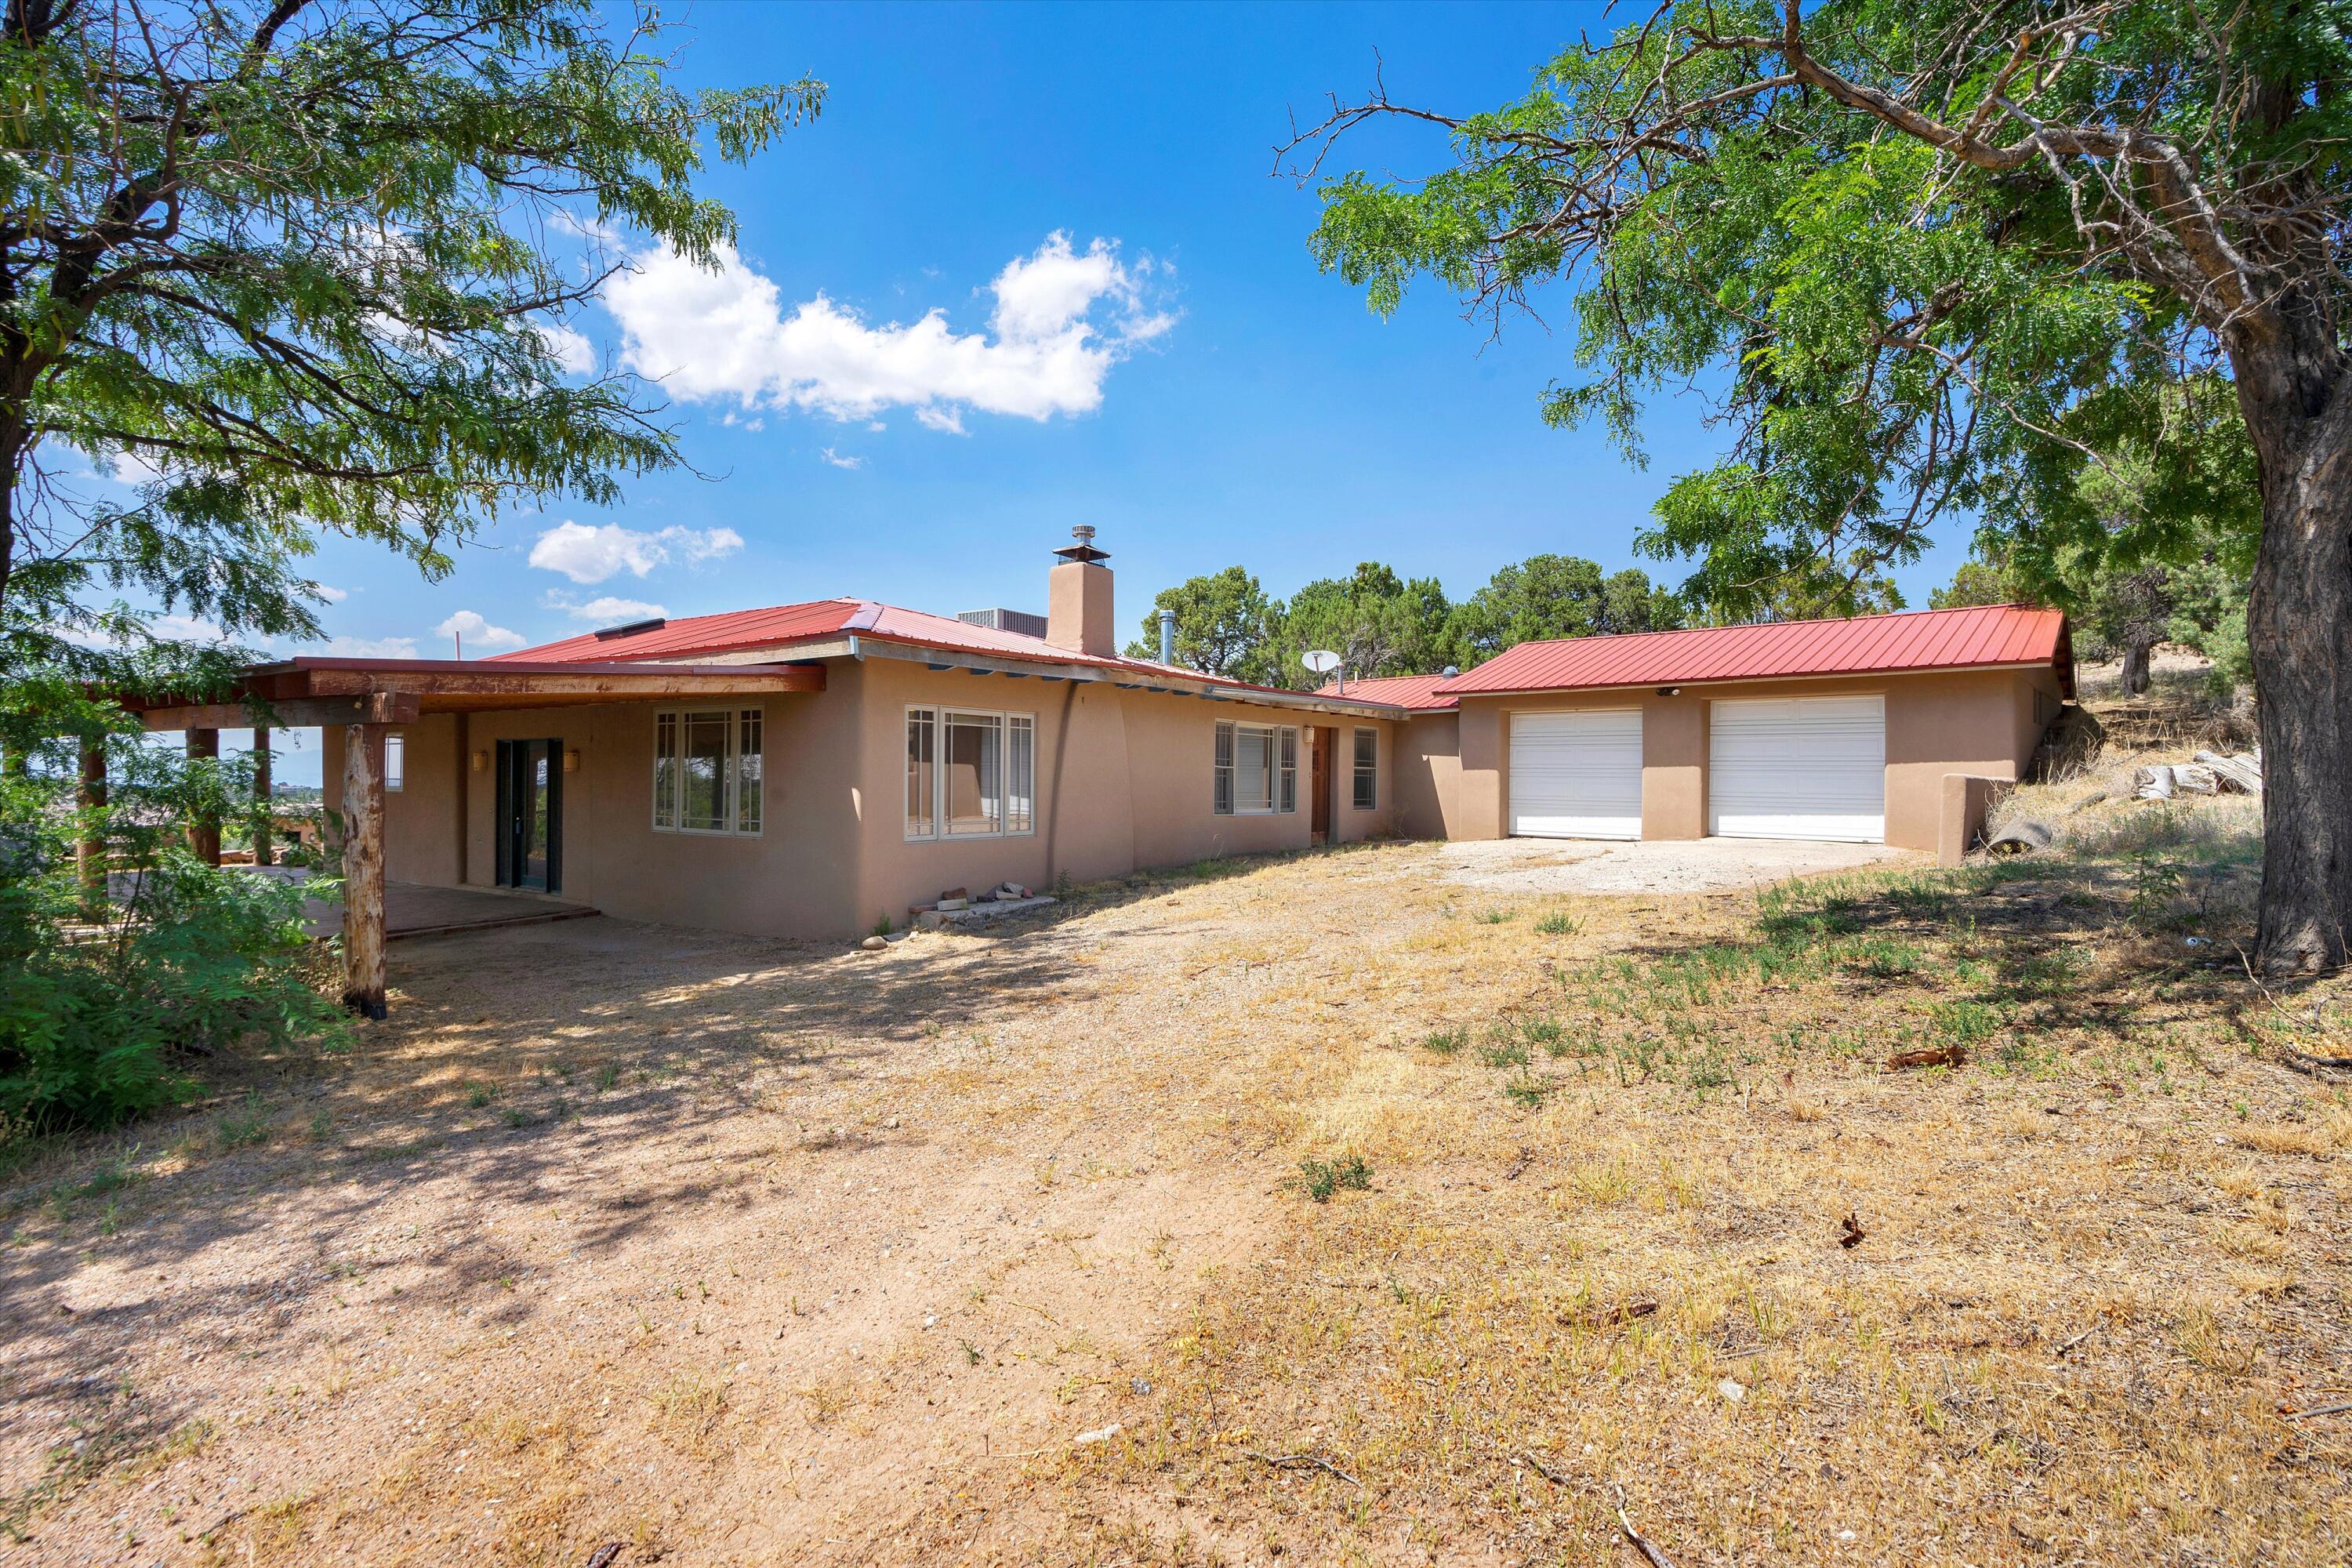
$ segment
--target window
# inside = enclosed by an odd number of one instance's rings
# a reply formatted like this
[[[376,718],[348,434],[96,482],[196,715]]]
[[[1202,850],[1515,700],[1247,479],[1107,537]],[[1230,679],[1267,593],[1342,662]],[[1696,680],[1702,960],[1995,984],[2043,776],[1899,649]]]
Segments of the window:
[[[906,837],[914,839],[1023,836],[1034,832],[1035,720],[1033,714],[910,707],[907,711]]]
[[[694,834],[757,836],[762,830],[764,714],[762,709],[663,710],[656,713],[652,818],[655,830]]]
[[[389,792],[399,792],[404,789],[404,737],[398,734],[386,734],[384,741],[383,765],[383,788]]]
[[[1366,727],[1354,730],[1353,780],[1353,805],[1356,810],[1370,811],[1377,807],[1377,731]]]
[[[1296,774],[1298,735],[1297,729],[1220,721],[1215,727],[1213,763],[1213,812],[1218,815],[1262,815],[1297,811]]]

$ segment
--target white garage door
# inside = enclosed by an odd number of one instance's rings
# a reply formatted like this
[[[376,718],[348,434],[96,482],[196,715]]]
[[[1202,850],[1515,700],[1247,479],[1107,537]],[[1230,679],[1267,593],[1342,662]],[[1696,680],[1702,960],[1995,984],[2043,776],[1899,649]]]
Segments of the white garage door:
[[[1885,837],[1885,700],[1874,696],[1723,701],[1712,703],[1710,720],[1709,832],[1728,837],[1882,842]]]
[[[1510,833],[1521,836],[1639,839],[1642,816],[1642,717],[1640,710],[1513,714],[1509,758]]]

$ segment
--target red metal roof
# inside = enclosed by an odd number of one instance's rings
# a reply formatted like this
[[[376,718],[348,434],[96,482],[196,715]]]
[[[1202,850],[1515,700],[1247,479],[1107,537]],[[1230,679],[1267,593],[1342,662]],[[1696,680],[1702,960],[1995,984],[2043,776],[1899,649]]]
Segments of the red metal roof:
[[[1451,710],[1458,706],[1457,698],[1437,692],[1436,689],[1450,678],[1441,675],[1359,679],[1348,682],[1343,693],[1336,685],[1328,685],[1318,689],[1318,696],[1339,696],[1397,706],[1407,710],[1428,711]]]
[[[830,642],[851,635],[968,654],[996,655],[1034,661],[1087,666],[1131,675],[1137,681],[1172,679],[1209,684],[1240,692],[1264,692],[1297,699],[1309,694],[1210,676],[1187,668],[1114,656],[1087,655],[1034,637],[869,601],[835,599],[671,620],[642,631],[601,637],[593,633],[490,657],[480,663],[551,665],[669,660],[753,651],[771,652],[778,661],[793,658],[795,644]],[[1382,699],[1359,696],[1351,689],[1345,700],[1378,703]]]
[[[2071,644],[2063,613],[2016,605],[1862,616],[1849,619],[1766,624],[1522,643],[1436,689],[1450,696],[2007,666],[2056,666],[2071,689]]]
[[[534,647],[492,656],[482,662],[509,663],[625,662],[736,650],[838,635],[863,606],[859,600],[834,599],[752,610],[672,619],[660,626],[618,637],[600,637],[592,632]]]

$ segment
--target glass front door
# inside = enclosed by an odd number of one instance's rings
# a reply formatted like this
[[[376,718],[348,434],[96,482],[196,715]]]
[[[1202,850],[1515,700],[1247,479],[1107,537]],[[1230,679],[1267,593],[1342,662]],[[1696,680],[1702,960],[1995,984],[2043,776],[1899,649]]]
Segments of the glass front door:
[[[552,893],[560,890],[562,742],[554,740],[500,741],[498,744],[497,869],[499,885]]]

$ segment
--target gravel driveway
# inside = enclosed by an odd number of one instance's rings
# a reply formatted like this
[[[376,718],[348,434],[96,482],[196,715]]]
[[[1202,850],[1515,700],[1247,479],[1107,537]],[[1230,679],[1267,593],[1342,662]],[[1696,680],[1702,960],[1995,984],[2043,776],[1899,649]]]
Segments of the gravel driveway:
[[[1462,886],[1521,894],[1560,893],[1655,894],[1739,892],[1790,878],[1911,859],[1925,861],[1924,853],[1879,845],[1712,837],[1696,840],[1633,842],[1523,838],[1445,843],[1435,847],[1442,879]]]

